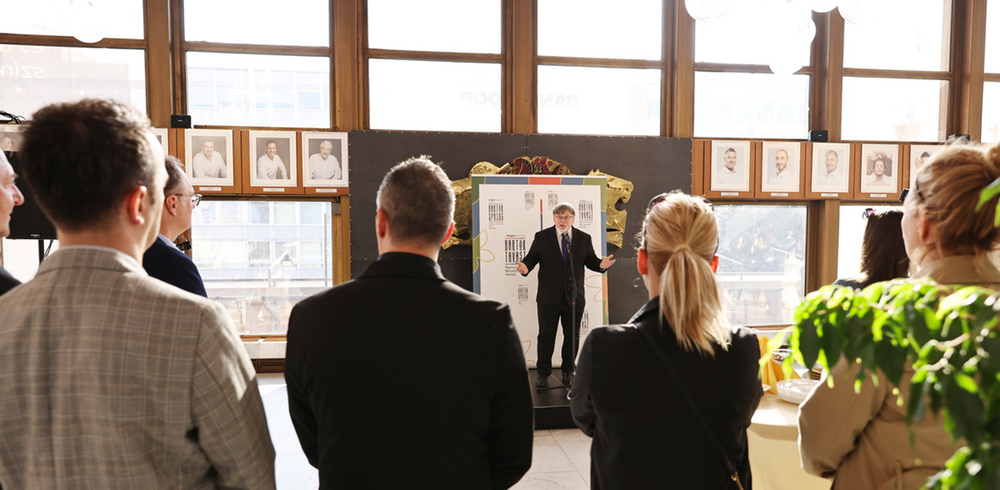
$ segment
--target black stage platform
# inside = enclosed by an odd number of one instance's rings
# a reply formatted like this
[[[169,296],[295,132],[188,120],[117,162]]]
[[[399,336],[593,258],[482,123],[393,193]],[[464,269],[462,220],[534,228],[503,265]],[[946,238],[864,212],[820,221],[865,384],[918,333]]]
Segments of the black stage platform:
[[[568,398],[568,389],[561,384],[562,374],[561,369],[554,369],[549,378],[549,387],[540,389],[533,386],[538,372],[531,368],[529,372],[529,380],[532,392],[532,398],[534,410],[535,430],[560,429],[567,429],[576,427],[572,420]]]

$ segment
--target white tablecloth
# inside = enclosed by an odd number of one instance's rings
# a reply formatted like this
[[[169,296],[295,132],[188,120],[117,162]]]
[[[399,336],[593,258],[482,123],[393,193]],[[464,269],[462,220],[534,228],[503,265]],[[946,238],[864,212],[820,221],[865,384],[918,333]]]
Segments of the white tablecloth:
[[[775,395],[766,392],[752,419],[748,435],[749,454],[753,481],[753,489],[759,490],[829,490],[832,481],[807,474],[800,466],[798,452],[797,405],[783,401]]]

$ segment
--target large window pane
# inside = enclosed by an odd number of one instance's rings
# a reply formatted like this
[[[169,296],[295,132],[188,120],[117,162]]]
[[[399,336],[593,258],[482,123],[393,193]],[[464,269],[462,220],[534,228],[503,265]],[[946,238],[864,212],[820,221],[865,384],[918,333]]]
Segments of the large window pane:
[[[144,39],[143,0],[104,0],[89,2],[80,1],[72,2],[65,0],[7,0],[0,3],[0,32],[14,34],[73,36],[85,31],[90,31],[105,38]]]
[[[872,208],[877,212],[894,209],[901,211],[903,207],[851,205],[842,205],[840,209],[839,241],[838,248],[837,278],[854,278],[860,274],[860,263],[864,232],[867,225],[865,209]]]
[[[845,77],[843,82],[842,125],[842,140],[904,141],[943,141],[946,136],[946,121],[949,82],[936,80],[892,79]]]
[[[796,24],[791,24],[792,19],[777,20],[782,14],[777,12],[775,2],[770,4],[740,0],[736,0],[723,18],[713,22],[696,21],[695,36],[695,62],[770,65],[776,50],[789,46],[789,35],[794,39],[800,39],[804,48],[806,40],[812,40],[806,34],[808,19],[806,9],[800,10],[801,17],[794,17]],[[803,63],[808,65],[810,54],[806,48]],[[790,31],[795,25],[799,27],[795,33]],[[776,24],[781,24],[780,31],[776,31]],[[687,15],[686,11],[680,15]]]
[[[268,0],[245,0],[235,3],[230,0],[184,0],[184,34],[187,41],[202,41],[226,43],[305,46],[329,46],[329,0],[283,0],[279,2]]]
[[[195,125],[210,125],[330,128],[330,60],[324,57],[266,55],[189,52],[187,56],[188,110]]]
[[[731,323],[742,325],[758,325],[791,324],[794,308],[801,302],[805,289],[805,260],[807,221],[807,206],[716,205],[715,210],[719,221],[720,239],[719,255],[720,263],[717,277],[727,298],[726,305]]]
[[[951,0],[909,0],[893,4],[898,6],[880,14],[875,18],[860,24],[849,22],[845,23],[844,67],[862,68],[935,71],[945,71],[949,70],[950,31],[952,4]]]
[[[981,141],[993,143],[1000,142],[1000,82],[984,82],[982,134]]]
[[[50,103],[73,101],[85,98],[109,98],[132,106],[142,112],[146,113],[146,98],[144,53],[140,50],[93,48],[77,48],[7,45],[0,45],[0,109],[29,118],[33,112]]]
[[[537,4],[538,12],[538,54],[544,56],[560,56],[602,58],[660,60],[662,51],[662,2],[658,0],[636,0],[611,4],[600,0],[539,0]]]
[[[501,128],[501,65],[490,63],[468,63],[373,59],[369,63],[369,88],[370,124],[372,129],[468,131],[499,132]]]
[[[501,54],[502,7],[500,0],[425,0],[421,1],[405,0],[367,0],[369,48],[446,52],[456,52]]]
[[[538,132],[546,133],[637,135],[660,135],[661,71],[656,69],[635,69],[551,66],[538,66]]]
[[[986,73],[1000,73],[1000,2],[993,1],[987,3],[985,69]]]
[[[285,334],[291,307],[299,301],[332,285],[332,238],[331,233],[332,207],[330,202],[288,202],[272,203],[264,201],[204,201],[195,210],[192,220],[192,255],[204,280],[209,298],[226,307],[242,335]],[[301,207],[321,208],[322,219],[316,223],[295,222],[290,225],[273,224],[260,220],[259,210],[267,209],[274,203],[276,215],[300,215],[295,210]],[[236,207],[238,212],[225,211],[226,215],[243,217],[238,221],[221,223],[215,217],[223,207]]]
[[[763,74],[695,72],[694,133],[695,137],[724,137],[804,139],[808,132],[809,88],[809,75],[782,76]]]

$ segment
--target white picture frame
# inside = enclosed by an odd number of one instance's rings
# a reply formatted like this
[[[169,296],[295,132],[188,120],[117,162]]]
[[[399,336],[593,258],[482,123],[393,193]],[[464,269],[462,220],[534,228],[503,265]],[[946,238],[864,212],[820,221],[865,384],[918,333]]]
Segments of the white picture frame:
[[[297,163],[298,155],[296,139],[296,133],[292,131],[249,131],[249,167],[250,187],[298,187]],[[274,155],[270,155],[269,148],[274,145]]]
[[[349,177],[348,132],[308,132],[302,134],[303,186],[312,188],[321,187],[329,188],[340,187],[348,187]],[[336,158],[336,161],[330,161],[324,164],[323,149],[325,142],[329,142],[330,146],[329,154],[325,159]],[[339,175],[335,170],[339,163]]]
[[[192,186],[234,186],[233,138],[233,130],[211,130],[189,129],[185,131],[185,162],[186,171]],[[213,144],[210,149],[209,143]]]
[[[908,184],[909,188],[915,187],[916,176],[922,168],[926,160],[945,148],[945,145],[910,145],[909,182]]]
[[[0,126],[0,151],[9,152],[19,152],[23,141],[23,135],[21,132],[21,125],[13,124],[4,124]]]
[[[165,154],[170,155],[169,138],[169,130],[165,128],[152,128],[151,131],[161,145],[163,150]]]
[[[899,192],[899,146],[894,144],[863,144],[860,168],[861,179],[860,192],[867,194],[882,194],[891,195]],[[881,175],[879,171],[879,161],[881,161]]]
[[[761,169],[762,173],[761,186],[761,192],[800,192],[801,163],[800,154],[801,144],[797,142],[762,142],[762,162]],[[784,167],[779,167],[783,151]]]
[[[715,192],[726,191],[750,192],[750,141],[712,140],[710,151],[710,190]]]
[[[813,143],[812,148],[812,165],[811,192],[818,193],[846,193],[850,191],[850,144],[844,143]]]

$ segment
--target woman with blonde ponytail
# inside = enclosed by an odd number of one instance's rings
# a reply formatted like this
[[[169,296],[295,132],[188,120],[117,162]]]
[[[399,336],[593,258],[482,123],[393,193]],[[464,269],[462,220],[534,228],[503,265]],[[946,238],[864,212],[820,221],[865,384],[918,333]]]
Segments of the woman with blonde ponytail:
[[[579,356],[576,376],[569,400],[576,425],[594,439],[591,454],[591,486],[595,489],[676,488],[720,489],[737,488],[726,465],[682,392],[688,390],[736,473],[743,490],[751,488],[746,432],[763,391],[757,377],[759,349],[754,333],[728,327],[714,273],[717,267],[718,226],[711,205],[703,199],[676,192],[657,196],[650,203],[643,224],[636,265],[650,296],[648,301],[627,324],[597,328],[587,336]],[[657,353],[644,337],[648,334],[676,369],[683,387],[679,387],[666,370]]]

